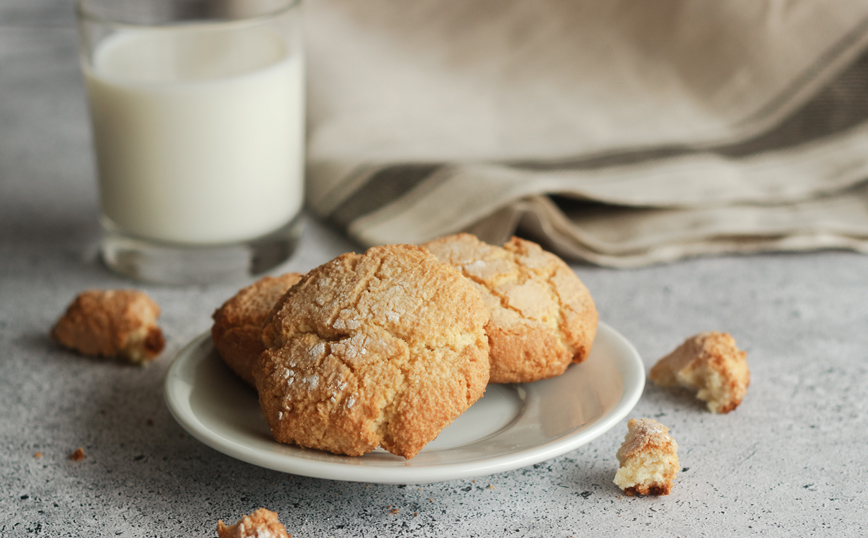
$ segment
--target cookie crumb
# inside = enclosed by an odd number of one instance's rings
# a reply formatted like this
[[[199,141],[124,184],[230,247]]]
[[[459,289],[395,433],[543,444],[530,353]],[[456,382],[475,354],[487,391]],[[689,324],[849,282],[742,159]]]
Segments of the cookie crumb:
[[[394,509],[392,509],[391,512],[392,514],[396,514],[400,511],[396,508]]]
[[[695,397],[706,402],[709,410],[714,413],[724,414],[734,410],[741,402],[751,381],[745,352],[738,349],[734,339],[728,333],[714,332],[705,332],[690,337],[671,353],[659,360],[651,370],[649,376],[652,382],[662,387],[671,387],[678,386],[697,391]]]
[[[70,459],[74,461],[80,461],[84,459],[85,458],[85,454],[82,448],[78,447],[70,456]]]
[[[222,520],[218,520],[217,533],[219,538],[292,538],[285,528],[279,521],[277,513],[271,511],[264,508],[260,508],[252,514],[243,516],[236,524],[227,526]]]
[[[41,451],[40,452],[36,452],[34,455],[34,458],[38,459],[42,458],[43,454]]]
[[[165,347],[165,339],[156,322],[160,312],[159,306],[143,292],[135,290],[86,290],[77,296],[52,328],[51,337],[61,345],[83,355],[110,358],[118,358],[134,364],[145,364],[155,359]]]
[[[680,468],[677,453],[677,442],[668,434],[669,428],[652,419],[645,418],[641,419],[631,419],[628,424],[628,432],[623,443],[617,453],[620,466],[613,481],[628,495],[668,495],[671,491],[674,480]]]

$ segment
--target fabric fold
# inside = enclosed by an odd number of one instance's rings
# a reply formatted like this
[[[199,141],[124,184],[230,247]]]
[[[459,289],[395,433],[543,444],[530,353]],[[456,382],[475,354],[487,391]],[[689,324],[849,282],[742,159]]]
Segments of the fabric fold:
[[[519,230],[566,256],[604,265],[629,267],[717,253],[842,248],[868,252],[868,98],[868,4],[846,0],[819,4],[809,1],[782,1],[698,3],[681,0],[600,3],[547,1],[533,7],[517,1],[464,4],[421,1],[397,16],[385,1],[375,0],[361,9],[352,2],[333,0],[310,5],[311,92],[308,185],[310,207],[363,244],[418,243],[461,230],[497,243]],[[326,35],[339,28],[341,39],[325,40]]]

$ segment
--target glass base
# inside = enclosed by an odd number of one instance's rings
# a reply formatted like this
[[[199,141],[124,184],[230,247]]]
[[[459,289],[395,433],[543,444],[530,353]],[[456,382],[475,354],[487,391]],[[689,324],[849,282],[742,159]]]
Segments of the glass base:
[[[145,239],[128,236],[110,226],[106,226],[101,248],[103,261],[112,270],[122,275],[141,281],[165,284],[202,284],[219,282],[257,275],[275,267],[288,260],[297,247],[303,226],[303,218],[301,214],[285,226],[267,235],[244,242],[202,246],[154,242]]]

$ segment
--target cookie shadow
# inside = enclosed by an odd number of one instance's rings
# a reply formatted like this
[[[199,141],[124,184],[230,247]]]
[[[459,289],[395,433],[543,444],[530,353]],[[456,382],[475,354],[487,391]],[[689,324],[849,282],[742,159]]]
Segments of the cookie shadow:
[[[44,332],[30,332],[22,334],[14,340],[14,344],[36,356],[52,361],[67,363],[72,361],[94,365],[106,365],[116,368],[132,370],[141,370],[143,366],[124,361],[84,355],[64,347],[51,337],[50,331]],[[45,368],[51,368],[50,364],[44,365]]]
[[[584,471],[580,468],[576,468],[573,472],[573,476],[570,482],[573,490],[579,501],[585,500],[590,501],[595,497],[605,497],[618,495],[620,491],[613,481],[616,472],[618,468],[617,460],[613,459],[612,465],[609,467],[600,468],[589,471]]]
[[[14,340],[14,343],[27,351],[39,356],[52,356],[67,353],[74,354],[68,352],[52,339],[49,332],[29,332],[21,335]]]
[[[650,381],[647,381],[644,393],[644,397],[651,401],[655,402],[661,410],[683,411],[707,413],[708,411],[706,403],[696,397],[695,392],[685,388],[679,387],[661,387]]]

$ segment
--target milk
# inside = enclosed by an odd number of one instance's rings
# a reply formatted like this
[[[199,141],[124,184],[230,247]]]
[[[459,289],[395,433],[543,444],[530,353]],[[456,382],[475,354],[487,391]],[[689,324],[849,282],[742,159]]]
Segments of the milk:
[[[304,94],[302,57],[269,28],[247,26],[229,32],[217,27],[203,26],[184,28],[126,30],[105,39],[97,47],[91,64],[84,67],[93,123],[103,213],[114,227],[129,235],[157,241],[193,244],[214,244],[243,241],[266,234],[291,221],[301,208],[303,196],[303,160]]]

